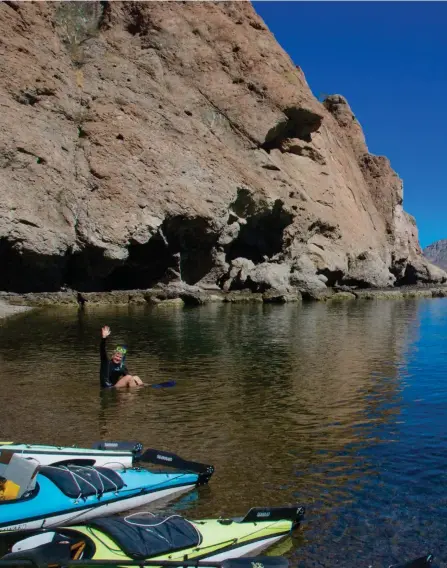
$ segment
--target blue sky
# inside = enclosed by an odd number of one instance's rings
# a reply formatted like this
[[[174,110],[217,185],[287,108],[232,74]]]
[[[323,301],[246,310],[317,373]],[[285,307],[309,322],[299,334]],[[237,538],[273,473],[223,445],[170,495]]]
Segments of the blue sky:
[[[392,166],[404,181],[404,209],[416,217],[422,247],[447,236],[447,177],[446,173],[447,155],[447,3],[441,2],[253,2],[253,6],[294,62],[303,69],[310,87],[315,95],[340,93],[346,97],[364,130],[370,152],[389,157]]]

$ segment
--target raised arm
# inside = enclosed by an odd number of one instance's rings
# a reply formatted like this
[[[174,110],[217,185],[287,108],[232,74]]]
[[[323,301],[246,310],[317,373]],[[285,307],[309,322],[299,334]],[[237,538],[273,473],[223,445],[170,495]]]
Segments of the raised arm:
[[[104,326],[101,330],[101,335],[100,350],[100,354],[101,362],[107,362],[108,358],[106,348],[106,339],[110,334],[111,332],[109,327],[108,326]]]

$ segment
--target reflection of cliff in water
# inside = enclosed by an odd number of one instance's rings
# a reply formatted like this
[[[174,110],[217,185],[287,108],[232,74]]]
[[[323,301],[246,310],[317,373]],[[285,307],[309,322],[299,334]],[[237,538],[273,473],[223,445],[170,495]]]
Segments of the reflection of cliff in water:
[[[148,445],[168,449],[194,459],[214,462],[219,483],[197,502],[198,513],[239,513],[255,500],[259,504],[302,501],[318,494],[320,487],[331,487],[331,501],[359,471],[374,467],[363,460],[360,466],[356,451],[392,434],[392,426],[399,411],[402,356],[414,338],[419,303],[386,301],[294,306],[242,305],[213,305],[195,309],[123,308],[87,308],[81,319],[73,309],[27,314],[1,327],[2,378],[5,405],[3,435],[20,440],[88,444],[98,439],[139,440]],[[174,389],[148,389],[100,394],[98,387],[99,358],[98,349],[100,326],[110,324],[113,333],[110,343],[125,342],[129,345],[128,368],[151,384],[174,378],[178,384]],[[12,378],[15,389],[6,386]]]

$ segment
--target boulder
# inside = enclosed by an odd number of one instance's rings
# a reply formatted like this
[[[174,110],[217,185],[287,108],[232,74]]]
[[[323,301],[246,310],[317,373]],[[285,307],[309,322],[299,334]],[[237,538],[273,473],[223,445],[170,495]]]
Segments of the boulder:
[[[392,286],[396,280],[395,276],[389,271],[387,263],[374,251],[365,251],[354,257],[350,257],[348,263],[348,269],[343,278],[342,283],[361,287],[370,287],[375,288]]]
[[[256,266],[248,273],[246,283],[251,290],[255,292],[264,292],[267,290],[271,289],[287,291],[290,287],[290,266],[286,263],[278,263],[264,262]]]

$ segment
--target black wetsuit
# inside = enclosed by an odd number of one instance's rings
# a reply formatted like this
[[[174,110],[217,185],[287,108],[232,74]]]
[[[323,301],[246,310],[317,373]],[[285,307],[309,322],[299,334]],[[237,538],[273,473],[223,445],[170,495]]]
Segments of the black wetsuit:
[[[118,381],[122,377],[129,374],[127,367],[121,363],[117,365],[113,361],[108,359],[106,348],[106,339],[102,337],[100,345],[100,356],[101,360],[100,371],[100,380],[102,388],[109,388],[114,386]]]

